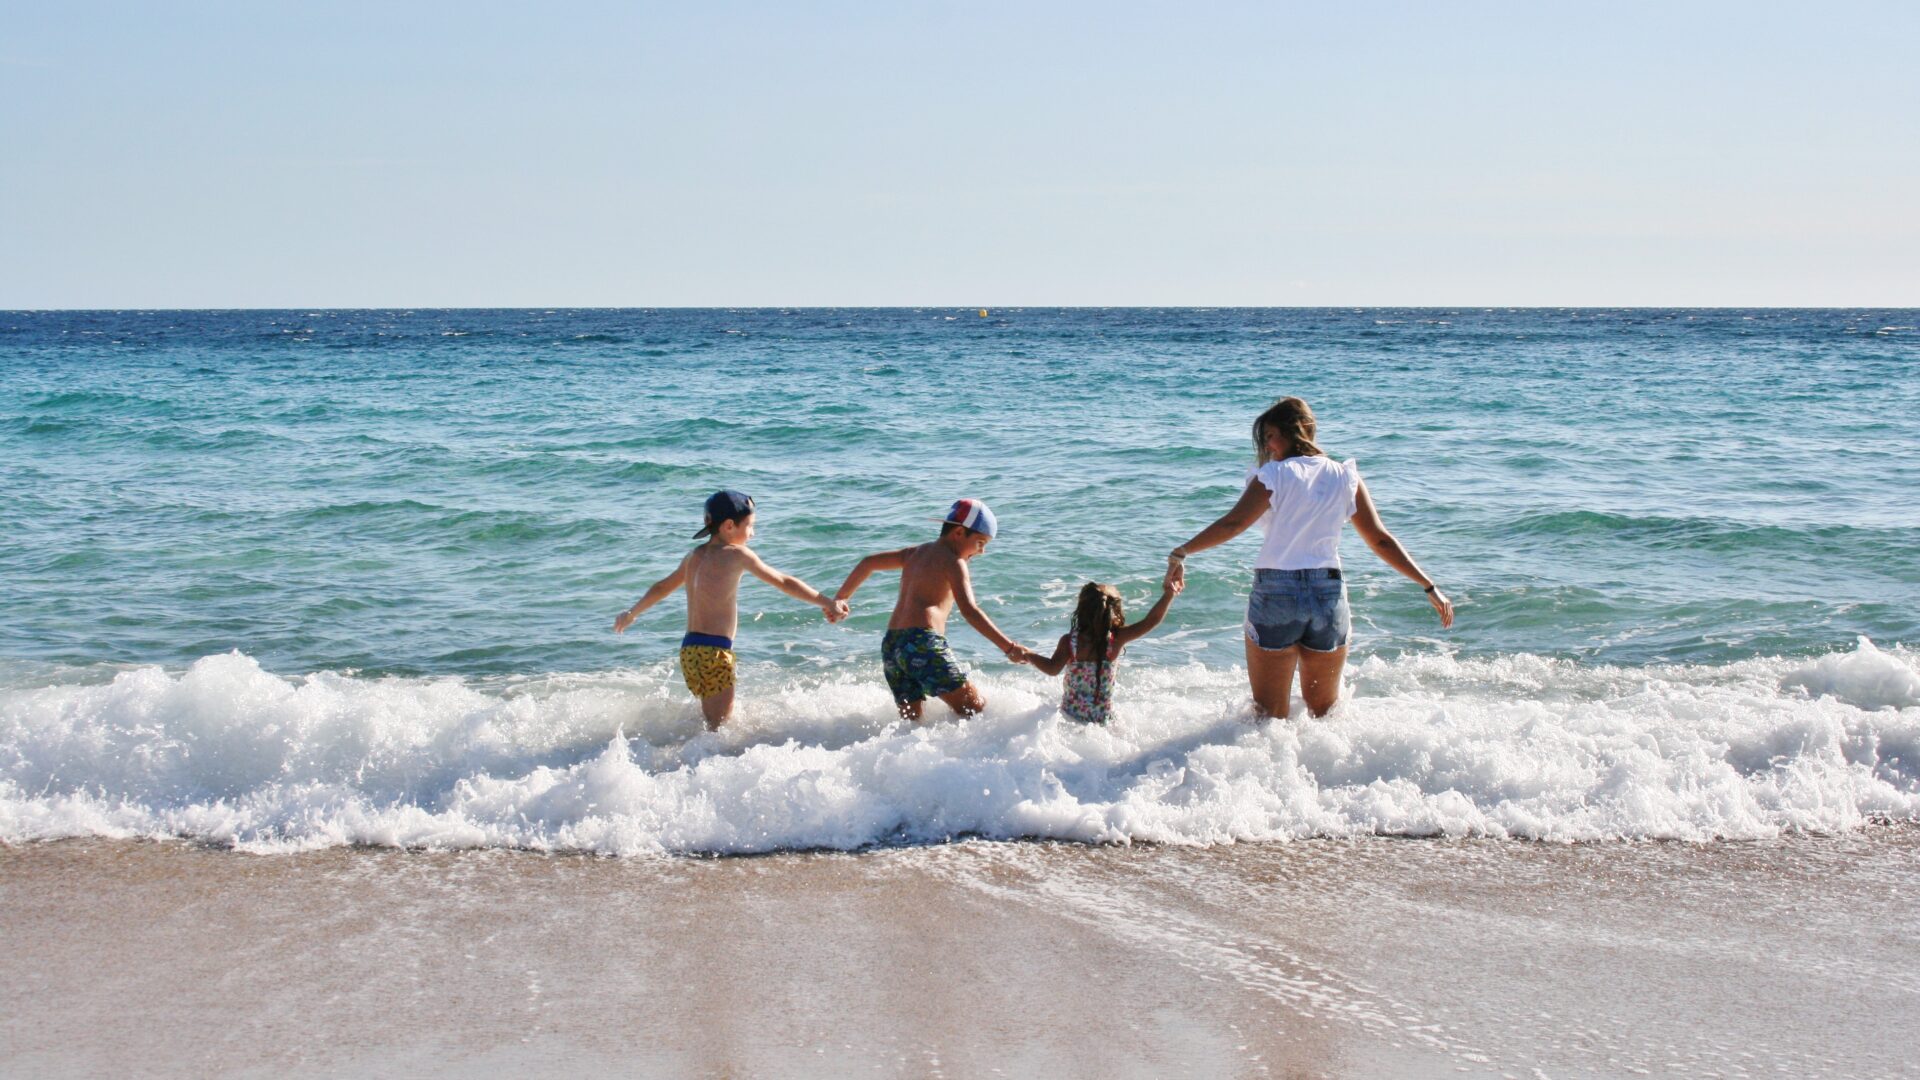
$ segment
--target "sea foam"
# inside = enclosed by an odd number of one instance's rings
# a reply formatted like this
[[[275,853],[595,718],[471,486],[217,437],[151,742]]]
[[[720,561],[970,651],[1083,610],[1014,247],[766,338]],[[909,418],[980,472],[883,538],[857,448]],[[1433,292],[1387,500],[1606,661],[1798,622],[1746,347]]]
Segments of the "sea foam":
[[[1026,671],[985,680],[990,712],[961,723],[934,706],[932,724],[898,723],[876,672],[803,677],[772,665],[744,667],[740,713],[723,732],[706,733],[669,664],[620,673],[479,680],[272,675],[240,652],[206,657],[183,671],[74,672],[0,689],[0,837],[12,842],[73,836],[182,837],[266,853],[348,845],[503,847],[616,854],[746,852],[936,842],[959,836],[1199,844],[1372,834],[1570,841],[1754,838],[1920,819],[1920,656],[1863,642],[1854,650],[1808,660],[1753,660],[1718,666],[1613,667],[1518,655],[1466,660],[1430,653],[1353,664],[1346,698],[1324,719],[1253,723],[1241,670],[1123,664],[1112,727],[1082,727],[1057,716],[1058,683]]]

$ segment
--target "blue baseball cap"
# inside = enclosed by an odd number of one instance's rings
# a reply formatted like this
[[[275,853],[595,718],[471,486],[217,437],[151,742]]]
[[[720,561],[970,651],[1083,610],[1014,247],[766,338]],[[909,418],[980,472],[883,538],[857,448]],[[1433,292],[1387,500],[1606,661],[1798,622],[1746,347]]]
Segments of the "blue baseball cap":
[[[984,503],[977,500],[963,498],[954,503],[943,520],[948,523],[958,524],[968,529],[985,535],[991,539],[997,532],[997,522],[993,513]]]
[[[754,503],[750,497],[736,491],[722,490],[709,497],[705,504],[706,523],[693,537],[697,539],[710,536],[723,522],[742,519],[754,513]]]

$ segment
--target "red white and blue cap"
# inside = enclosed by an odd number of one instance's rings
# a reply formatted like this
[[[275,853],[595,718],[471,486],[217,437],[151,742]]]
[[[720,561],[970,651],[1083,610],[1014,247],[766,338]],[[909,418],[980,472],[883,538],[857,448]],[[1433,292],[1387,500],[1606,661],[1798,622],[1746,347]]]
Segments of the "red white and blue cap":
[[[992,538],[997,533],[997,522],[995,516],[985,503],[976,500],[963,498],[954,503],[943,520],[948,523],[954,523]]]

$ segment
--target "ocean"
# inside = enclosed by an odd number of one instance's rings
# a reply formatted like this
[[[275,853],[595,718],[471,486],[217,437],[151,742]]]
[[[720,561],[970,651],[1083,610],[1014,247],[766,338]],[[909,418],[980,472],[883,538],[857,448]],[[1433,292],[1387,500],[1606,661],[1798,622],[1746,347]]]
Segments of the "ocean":
[[[261,853],[372,846],[654,855],[884,849],[972,838],[1189,845],[1379,836],[1515,841],[1756,840],[1920,821],[1920,318],[1913,310],[1099,309],[555,310],[0,312],[0,839],[174,837]],[[841,625],[755,581],[741,585],[740,703],[728,727],[708,735],[674,665],[683,605],[671,598],[617,638],[610,621],[691,547],[706,494],[726,486],[756,498],[761,556],[829,592],[863,553],[924,541],[954,498],[985,499],[1002,532],[972,570],[984,607],[1018,641],[1051,647],[1083,581],[1115,582],[1136,614],[1154,597],[1165,552],[1230,506],[1252,461],[1251,418],[1282,394],[1309,400],[1333,456],[1356,459],[1388,525],[1459,604],[1455,628],[1442,632],[1420,591],[1345,537],[1355,635],[1345,698],[1327,718],[1251,723],[1239,631],[1257,536],[1197,556],[1169,620],[1121,661],[1113,726],[1085,729],[1057,717],[1058,683],[1006,661],[956,618],[951,636],[991,700],[984,717],[907,727],[894,717],[877,658],[894,579],[877,576]]]

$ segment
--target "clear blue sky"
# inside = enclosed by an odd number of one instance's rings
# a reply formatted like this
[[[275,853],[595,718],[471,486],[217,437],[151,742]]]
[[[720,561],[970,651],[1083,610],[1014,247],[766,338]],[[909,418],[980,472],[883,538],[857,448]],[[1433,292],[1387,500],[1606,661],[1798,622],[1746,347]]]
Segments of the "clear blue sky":
[[[1920,4],[1043,4],[102,4],[0,0],[0,308],[171,306],[1358,304],[1920,305]]]

